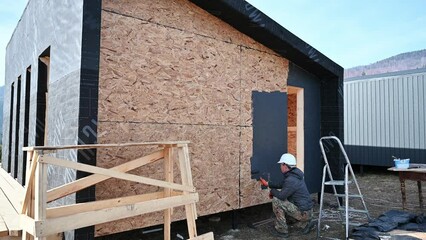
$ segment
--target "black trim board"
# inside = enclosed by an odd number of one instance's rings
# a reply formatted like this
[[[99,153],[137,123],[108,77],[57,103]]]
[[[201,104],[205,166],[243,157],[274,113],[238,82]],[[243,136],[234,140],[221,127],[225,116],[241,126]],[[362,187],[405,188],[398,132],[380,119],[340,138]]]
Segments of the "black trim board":
[[[92,144],[97,143],[98,102],[100,43],[101,19],[101,12],[102,0],[84,0],[83,7],[82,47],[81,52],[81,66],[80,89],[79,115],[78,126],[78,144]],[[96,165],[96,150],[78,150],[77,158],[78,162],[92,165]],[[76,202],[79,203],[95,200],[95,186],[82,190],[76,193]],[[94,226],[87,227],[75,230],[75,239],[94,239]],[[77,171],[77,179],[87,176],[88,174],[84,172]]]
[[[394,165],[392,155],[400,158],[410,158],[410,163],[419,163],[426,164],[426,149],[399,148],[385,147],[369,146],[347,145],[345,147],[348,156],[352,164],[390,167]]]
[[[243,33],[276,52],[285,58],[314,74],[322,78],[327,78],[339,76],[343,76],[343,68],[334,62],[317,50],[296,36],[249,3],[243,0],[217,0],[213,1],[201,0],[190,0],[190,1],[234,27],[239,31]]]

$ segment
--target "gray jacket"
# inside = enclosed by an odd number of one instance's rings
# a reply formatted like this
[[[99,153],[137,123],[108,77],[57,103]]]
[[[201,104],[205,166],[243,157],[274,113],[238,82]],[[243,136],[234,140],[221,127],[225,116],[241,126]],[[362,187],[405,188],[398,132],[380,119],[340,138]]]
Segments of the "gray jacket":
[[[281,183],[277,184],[270,182],[268,183],[271,190],[272,195],[283,201],[287,199],[289,201],[294,204],[302,211],[307,211],[313,208],[313,204],[311,198],[304,181],[304,174],[300,169],[296,168],[292,168],[287,172],[283,174],[284,179]],[[280,188],[282,190],[276,190]]]

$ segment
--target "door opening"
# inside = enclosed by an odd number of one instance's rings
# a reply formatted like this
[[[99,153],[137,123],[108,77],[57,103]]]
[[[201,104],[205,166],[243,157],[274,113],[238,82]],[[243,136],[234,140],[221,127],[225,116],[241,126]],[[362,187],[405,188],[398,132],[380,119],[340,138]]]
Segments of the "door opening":
[[[288,95],[287,93],[288,101],[288,115],[288,125],[287,129],[288,133],[288,139],[287,144],[288,152],[292,154],[296,157],[297,161],[297,167],[303,171],[304,171],[304,89],[296,87],[288,86]]]

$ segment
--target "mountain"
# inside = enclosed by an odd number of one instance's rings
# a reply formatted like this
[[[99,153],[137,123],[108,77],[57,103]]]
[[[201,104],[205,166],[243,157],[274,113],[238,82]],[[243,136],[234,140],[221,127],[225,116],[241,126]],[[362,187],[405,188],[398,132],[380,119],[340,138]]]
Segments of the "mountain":
[[[345,69],[344,74],[345,79],[358,76],[378,74],[392,72],[407,70],[422,68],[426,68],[426,49],[422,50],[404,53],[393,56],[377,62],[372,64]]]

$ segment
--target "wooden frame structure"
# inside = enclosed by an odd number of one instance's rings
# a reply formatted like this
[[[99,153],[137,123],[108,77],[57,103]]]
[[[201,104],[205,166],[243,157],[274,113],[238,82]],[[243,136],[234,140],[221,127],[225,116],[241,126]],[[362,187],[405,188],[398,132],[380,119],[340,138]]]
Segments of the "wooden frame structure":
[[[125,218],[156,211],[164,211],[164,239],[170,239],[171,227],[171,218],[174,207],[185,206],[185,211],[190,239],[213,239],[213,232],[198,236],[195,221],[197,219],[196,204],[199,200],[198,195],[193,185],[189,158],[188,141],[177,141],[175,142],[152,142],[117,144],[102,144],[49,147],[45,146],[37,147],[25,147],[23,151],[27,151],[27,175],[25,189],[20,188],[21,194],[15,201],[11,201],[13,196],[7,196],[15,209],[20,207],[20,221],[19,225],[22,230],[22,239],[44,239],[55,234],[70,230]],[[47,207],[48,203],[91,186],[110,178],[116,178],[159,187],[163,190],[155,192],[106,200],[66,205],[57,207]],[[70,161],[48,155],[62,150],[96,149],[103,148],[132,147],[157,146],[161,149],[150,154],[108,169],[98,167]],[[48,164],[77,170],[93,174],[52,189],[47,189],[48,183],[47,170]],[[159,180],[127,173],[129,171],[157,161],[164,159],[164,180]],[[182,184],[174,183],[173,164],[178,164]]]

